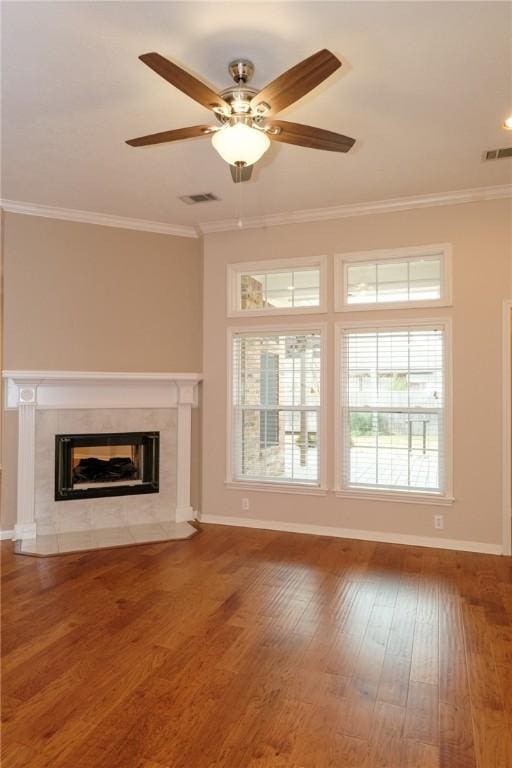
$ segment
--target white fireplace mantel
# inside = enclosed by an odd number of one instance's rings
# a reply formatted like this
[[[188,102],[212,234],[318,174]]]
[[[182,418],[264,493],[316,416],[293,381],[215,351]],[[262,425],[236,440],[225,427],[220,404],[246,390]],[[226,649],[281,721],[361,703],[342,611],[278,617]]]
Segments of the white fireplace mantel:
[[[197,405],[197,385],[202,378],[201,374],[189,373],[132,373],[57,371],[3,371],[3,377],[7,383],[5,393],[6,401],[5,405],[8,410],[18,409],[21,404],[33,404],[36,408],[53,409],[108,408],[172,408],[182,404]]]
[[[19,415],[18,444],[17,521],[15,528],[15,537],[19,539],[33,538],[36,533],[34,502],[35,496],[35,412],[39,409],[58,409],[177,408],[178,413],[177,424],[177,498],[176,521],[193,520],[194,514],[190,501],[191,427],[191,409],[198,404],[198,385],[202,378],[200,373],[131,373],[63,371],[24,371],[4,371],[2,375],[6,382],[5,393],[5,410],[17,410]]]

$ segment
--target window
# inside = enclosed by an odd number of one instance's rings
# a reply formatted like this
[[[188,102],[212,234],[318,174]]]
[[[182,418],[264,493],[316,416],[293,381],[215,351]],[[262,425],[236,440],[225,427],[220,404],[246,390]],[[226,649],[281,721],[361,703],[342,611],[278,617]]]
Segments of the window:
[[[340,255],[337,259],[336,304],[337,310],[365,310],[386,307],[441,305],[449,304],[451,300],[450,289],[450,245],[411,248]]]
[[[232,443],[231,447],[232,479],[238,481],[269,482],[319,486],[319,455],[321,388],[321,336],[319,331],[281,332],[236,332],[232,337],[232,386],[231,419]]]
[[[246,316],[263,314],[270,315],[326,311],[324,304],[325,286],[325,260],[321,258],[307,258],[303,259],[234,264],[228,266],[228,316]]]
[[[377,328],[343,327],[340,334],[341,356],[341,389],[342,479],[342,488],[365,490],[373,489],[402,492],[447,495],[447,387],[446,364],[447,328],[444,322],[436,325],[416,325],[382,324]]]

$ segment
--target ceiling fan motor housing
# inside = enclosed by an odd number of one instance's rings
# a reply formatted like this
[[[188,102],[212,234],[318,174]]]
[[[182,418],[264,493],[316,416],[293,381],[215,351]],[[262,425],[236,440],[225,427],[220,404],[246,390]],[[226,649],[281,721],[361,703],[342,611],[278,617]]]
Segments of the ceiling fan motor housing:
[[[216,117],[222,122],[234,116],[247,116],[251,114],[251,99],[257,94],[257,90],[242,83],[239,85],[234,85],[222,91],[221,95],[224,101],[227,102],[231,110],[231,115],[227,115],[220,112],[216,112]]]
[[[254,71],[254,66],[252,62],[246,59],[241,58],[233,60],[229,64],[228,69],[231,76],[237,84],[244,83],[248,83],[252,78]]]

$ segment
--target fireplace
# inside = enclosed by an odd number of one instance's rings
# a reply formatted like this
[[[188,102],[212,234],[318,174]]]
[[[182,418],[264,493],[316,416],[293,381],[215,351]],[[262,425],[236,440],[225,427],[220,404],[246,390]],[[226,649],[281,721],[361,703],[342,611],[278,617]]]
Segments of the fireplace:
[[[42,535],[90,530],[103,530],[131,525],[190,521],[195,517],[190,499],[191,425],[192,410],[198,405],[198,387],[202,375],[193,373],[161,373],[59,371],[4,371],[6,408],[18,415],[17,493],[15,539],[28,541]],[[56,437],[88,439],[97,435],[103,445],[106,433],[121,435],[119,445],[133,445],[126,432],[159,438],[138,448],[149,461],[142,465],[142,483],[134,484],[133,480],[114,482],[106,498],[98,498],[106,492],[96,477],[98,487],[90,489],[73,483],[71,445],[64,443],[56,448]],[[62,504],[63,500],[74,500],[69,504]],[[131,459],[135,452],[123,456]]]
[[[120,496],[135,494],[157,493],[159,489],[159,432],[131,432],[127,433],[85,434],[60,434],[55,436],[55,501],[78,499]]]

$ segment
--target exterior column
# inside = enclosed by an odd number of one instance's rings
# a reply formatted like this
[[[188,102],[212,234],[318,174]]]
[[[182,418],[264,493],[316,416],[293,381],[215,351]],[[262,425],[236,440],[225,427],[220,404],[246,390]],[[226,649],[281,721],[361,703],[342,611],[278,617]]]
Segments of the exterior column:
[[[191,416],[192,408],[195,404],[195,385],[187,382],[178,384],[177,444],[177,493],[176,522],[190,521],[194,519],[194,511],[190,502],[191,454]]]
[[[15,526],[15,539],[30,539],[36,537],[35,508],[35,416],[37,393],[37,384],[26,382],[19,388],[18,405],[18,462],[17,485],[17,518]]]

